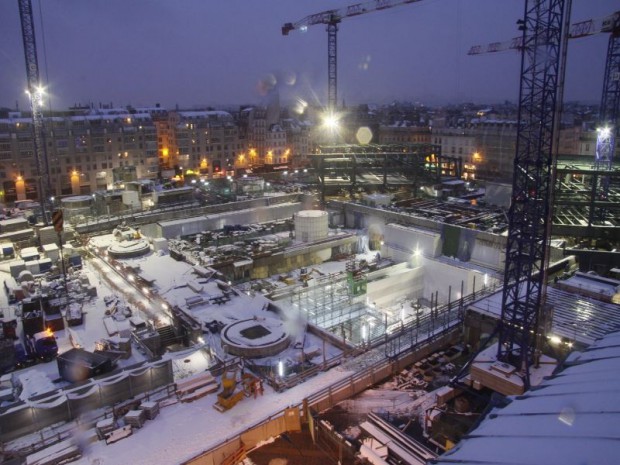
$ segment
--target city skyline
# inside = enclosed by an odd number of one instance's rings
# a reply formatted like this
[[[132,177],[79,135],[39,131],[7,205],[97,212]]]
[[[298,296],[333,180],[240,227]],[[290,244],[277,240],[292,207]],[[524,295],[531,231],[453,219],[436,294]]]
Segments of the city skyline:
[[[57,0],[41,3],[33,1],[40,71],[51,98],[51,109],[61,110],[75,104],[151,106],[159,102],[163,107],[261,103],[268,90],[276,86],[284,103],[300,98],[312,105],[325,105],[327,82],[327,35],[322,25],[311,26],[307,32],[293,31],[287,38],[281,35],[281,26],[318,12],[350,5],[351,1],[288,2],[272,0],[262,3],[239,0],[224,3],[188,1],[182,3],[140,0],[126,4],[117,0],[84,2]],[[344,20],[338,28],[338,103],[384,103],[394,100],[408,100],[431,104],[467,101],[490,103],[517,99],[520,60],[517,52],[468,57],[469,46],[508,39],[518,35],[516,20],[522,16],[524,1],[460,0],[424,1]],[[25,68],[17,1],[0,3],[0,24],[5,39],[0,47],[0,107],[27,109]],[[608,36],[603,34],[570,41],[566,77],[565,100],[599,102]],[[571,22],[612,14],[615,2],[608,0],[590,2],[574,1]]]

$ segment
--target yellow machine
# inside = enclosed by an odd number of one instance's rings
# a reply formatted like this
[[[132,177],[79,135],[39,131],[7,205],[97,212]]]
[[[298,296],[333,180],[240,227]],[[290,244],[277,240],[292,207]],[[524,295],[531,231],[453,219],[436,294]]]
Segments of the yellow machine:
[[[222,391],[217,395],[218,401],[214,404],[214,408],[219,411],[223,412],[231,408],[242,399],[256,394],[256,390],[260,380],[255,376],[249,373],[243,373],[240,384],[237,381],[237,369],[225,371],[221,378]]]

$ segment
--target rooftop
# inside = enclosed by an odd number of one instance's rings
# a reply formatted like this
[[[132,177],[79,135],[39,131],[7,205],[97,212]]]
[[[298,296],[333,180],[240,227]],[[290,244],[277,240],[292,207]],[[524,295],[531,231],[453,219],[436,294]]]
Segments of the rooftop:
[[[564,369],[534,389],[514,398],[508,406],[492,410],[485,420],[450,452],[437,459],[436,464],[458,463],[462,465],[501,464],[520,465],[548,464],[579,465],[588,463],[597,464],[617,464],[620,451],[620,399],[617,394],[620,389],[620,331],[599,339],[585,351],[571,354],[565,364]]]

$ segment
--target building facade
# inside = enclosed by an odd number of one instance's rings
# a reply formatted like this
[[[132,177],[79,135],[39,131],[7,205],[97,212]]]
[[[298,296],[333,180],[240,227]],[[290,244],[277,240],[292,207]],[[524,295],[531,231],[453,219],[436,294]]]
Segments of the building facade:
[[[136,111],[131,112],[121,109],[94,110],[89,110],[87,114],[57,116],[45,118],[44,123],[45,154],[48,166],[51,196],[83,194],[114,187],[113,169],[134,165],[138,178],[154,178],[158,174],[157,132],[149,113]],[[0,178],[3,201],[8,202],[25,199],[38,200],[38,176],[32,139],[32,120],[16,112],[9,114],[8,118],[0,119]]]

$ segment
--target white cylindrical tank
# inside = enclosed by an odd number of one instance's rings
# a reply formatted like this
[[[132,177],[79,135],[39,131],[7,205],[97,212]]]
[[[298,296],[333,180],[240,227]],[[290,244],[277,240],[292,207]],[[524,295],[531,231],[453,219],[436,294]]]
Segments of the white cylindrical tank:
[[[80,195],[78,196],[71,196],[60,200],[61,206],[64,212],[64,217],[66,221],[81,215],[86,216],[91,215],[91,208],[93,201],[93,197],[86,195]]]
[[[84,195],[74,196],[64,198],[60,200],[63,209],[71,209],[69,210],[77,209],[90,208],[93,200],[92,196]]]
[[[303,210],[295,214],[295,229],[296,239],[305,242],[312,242],[326,238],[328,235],[328,214],[326,211],[318,210]]]

